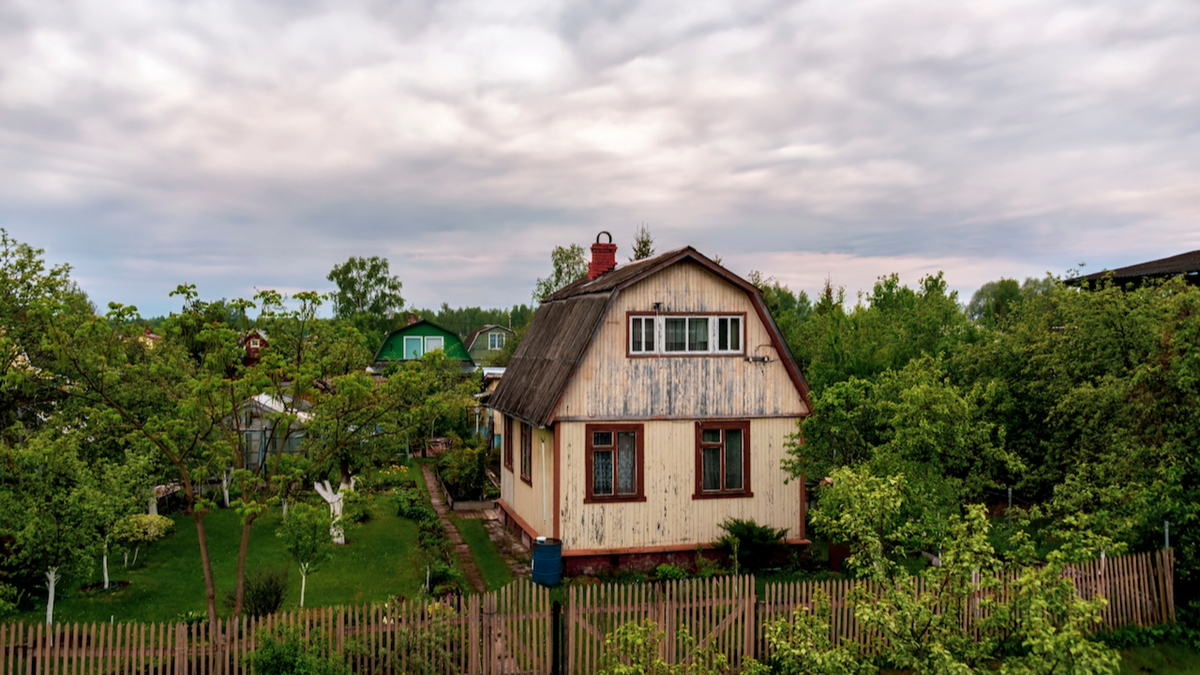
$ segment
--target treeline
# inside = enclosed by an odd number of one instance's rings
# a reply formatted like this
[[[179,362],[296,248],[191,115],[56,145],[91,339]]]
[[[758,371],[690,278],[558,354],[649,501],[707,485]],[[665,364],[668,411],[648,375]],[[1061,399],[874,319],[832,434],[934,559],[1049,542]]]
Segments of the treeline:
[[[459,335],[465,337],[473,331],[485,325],[501,325],[521,332],[531,320],[535,309],[523,304],[518,304],[509,309],[483,309],[476,307],[451,308],[448,303],[443,302],[438,310],[421,309],[413,311],[419,316]]]

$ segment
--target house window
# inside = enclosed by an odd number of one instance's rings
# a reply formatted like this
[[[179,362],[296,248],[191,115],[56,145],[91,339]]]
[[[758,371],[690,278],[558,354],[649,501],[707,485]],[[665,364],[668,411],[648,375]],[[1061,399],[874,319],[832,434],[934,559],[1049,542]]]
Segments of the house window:
[[[745,315],[644,315],[629,315],[629,355],[735,355],[744,353]]]
[[[438,349],[443,349],[444,342],[444,338],[440,336],[430,336],[425,338],[425,353]]]
[[[504,466],[511,472],[513,468],[513,421],[511,417],[504,416],[504,430],[502,435],[504,438]]]
[[[502,333],[489,333],[489,350],[498,350],[504,347],[505,335]]]
[[[531,478],[532,474],[532,443],[533,429],[531,425],[522,422],[521,427],[520,473],[522,480],[527,483],[532,484]]]
[[[259,348],[260,346],[260,341],[257,339],[251,339],[250,344],[251,348]]]
[[[422,344],[422,338],[418,336],[406,336],[404,339],[404,359],[420,359],[423,353]]]
[[[587,479],[587,492],[584,503],[615,501],[644,501],[644,437],[642,424],[590,424],[585,426],[586,443],[585,468]]]
[[[750,424],[746,421],[698,422],[696,434],[696,489],[694,498],[744,497],[752,496],[750,489]]]
[[[656,345],[655,317],[635,316],[630,318],[630,352],[635,353],[656,353]]]

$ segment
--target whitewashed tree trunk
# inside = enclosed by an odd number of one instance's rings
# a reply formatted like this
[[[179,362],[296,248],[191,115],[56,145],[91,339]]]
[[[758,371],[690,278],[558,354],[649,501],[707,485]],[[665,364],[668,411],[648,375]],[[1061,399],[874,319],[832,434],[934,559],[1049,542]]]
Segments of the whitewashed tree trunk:
[[[300,599],[300,607],[304,608],[306,586],[306,582],[309,568],[309,564],[301,564],[300,569],[302,576],[302,585]]]
[[[158,515],[157,501],[157,497],[152,495],[148,500],[147,507],[149,515]]]
[[[53,624],[53,616],[56,584],[60,578],[57,567],[49,567],[45,574],[47,581],[48,594],[46,614],[46,624]]]
[[[331,516],[330,534],[335,544],[345,545],[344,529],[341,522],[343,510],[345,492],[353,491],[355,480],[352,476],[349,485],[342,481],[336,493],[327,480],[320,483],[314,483],[314,487],[320,496],[329,504]]]
[[[103,547],[102,564],[104,588],[106,590],[110,588],[110,583],[108,565],[108,551],[109,535],[106,534],[104,541]]]
[[[229,508],[230,504],[229,497],[229,483],[228,485],[229,474],[228,467],[222,472],[222,482],[223,502],[224,508]]]
[[[282,515],[286,518],[288,514],[288,499],[281,499],[282,509]]]

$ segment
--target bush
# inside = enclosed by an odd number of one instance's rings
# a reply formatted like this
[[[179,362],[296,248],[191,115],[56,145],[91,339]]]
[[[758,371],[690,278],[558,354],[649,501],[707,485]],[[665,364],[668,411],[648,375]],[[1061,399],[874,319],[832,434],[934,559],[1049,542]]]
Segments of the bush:
[[[689,576],[685,570],[673,564],[665,563],[657,566],[655,572],[657,579],[665,581],[687,579]]]
[[[419,523],[431,520],[437,520],[437,514],[425,500],[424,494],[415,486],[410,488],[401,488],[396,491],[394,499],[398,515]]]
[[[259,570],[247,576],[244,583],[244,591],[243,614],[256,617],[270,615],[280,610],[286,598],[288,587],[288,573],[286,569],[279,570]],[[236,601],[236,589],[228,593],[225,600],[226,605],[232,608]]]
[[[368,521],[372,518],[373,498],[369,495],[356,490],[345,493],[343,505],[342,519],[344,523],[353,524],[360,524]]]
[[[718,540],[718,548],[734,557],[733,563],[736,569],[742,567],[752,571],[757,571],[769,567],[777,566],[788,550],[784,540],[787,530],[758,524],[752,519],[727,518],[719,527],[728,533]]]
[[[468,442],[453,445],[449,451],[441,457],[438,464],[439,472],[447,490],[452,498],[460,500],[478,500],[484,498],[491,484],[486,475],[488,452],[481,439],[476,438]]]
[[[305,639],[298,627],[279,625],[261,640],[257,649],[246,656],[242,662],[257,675],[349,675],[351,670],[344,656],[329,652],[329,640],[315,636]]]
[[[452,594],[462,593],[464,579],[460,571],[442,559],[434,559],[429,564],[427,569],[428,583],[426,587],[429,593],[436,597]]]

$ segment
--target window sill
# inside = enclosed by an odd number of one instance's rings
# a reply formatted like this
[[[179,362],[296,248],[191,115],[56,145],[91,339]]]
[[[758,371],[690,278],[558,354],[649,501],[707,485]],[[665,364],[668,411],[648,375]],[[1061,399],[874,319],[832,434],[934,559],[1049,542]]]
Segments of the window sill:
[[[693,494],[693,500],[714,499],[747,498],[751,498],[755,495],[750,491],[742,491],[740,492],[705,492]]]
[[[584,504],[626,503],[627,502],[646,502],[647,498],[643,495],[636,495],[632,496],[597,497],[589,496],[585,497]]]
[[[521,482],[522,482],[532,487],[532,477],[527,477],[521,474],[520,478]]]

